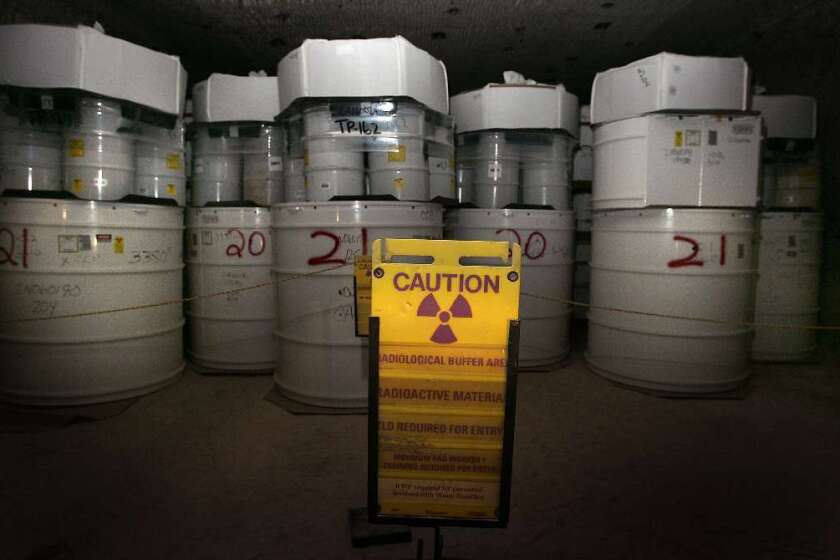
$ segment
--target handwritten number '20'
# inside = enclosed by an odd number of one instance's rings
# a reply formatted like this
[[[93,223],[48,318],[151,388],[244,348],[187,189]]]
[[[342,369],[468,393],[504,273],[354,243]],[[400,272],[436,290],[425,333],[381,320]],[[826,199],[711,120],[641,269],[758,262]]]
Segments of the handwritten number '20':
[[[259,256],[265,251],[266,245],[266,239],[262,232],[256,231],[252,232],[247,239],[247,248],[245,235],[239,229],[230,229],[227,234],[237,234],[240,239],[239,244],[233,243],[226,248],[226,255],[241,258],[246,249],[251,256]]]
[[[545,236],[540,231],[535,231],[531,232],[523,246],[521,236],[517,230],[509,228],[505,228],[496,231],[496,235],[506,231],[511,233],[515,236],[517,244],[521,246],[526,259],[535,260],[542,258],[545,252],[547,244]]]

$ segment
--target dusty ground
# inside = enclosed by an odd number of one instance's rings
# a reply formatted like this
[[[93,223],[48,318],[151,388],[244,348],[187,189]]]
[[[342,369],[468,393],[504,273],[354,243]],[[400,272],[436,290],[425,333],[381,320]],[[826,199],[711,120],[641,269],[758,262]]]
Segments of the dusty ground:
[[[587,371],[579,352],[571,365],[555,372],[521,375],[511,521],[508,530],[445,529],[446,551],[449,558],[779,558],[826,559],[840,557],[840,361],[826,358],[821,365],[757,367],[745,400],[667,400],[618,388]],[[413,548],[405,544],[358,550],[351,549],[346,508],[365,503],[366,418],[359,416],[293,416],[263,399],[273,382],[270,377],[205,377],[189,371],[178,384],[141,400],[117,417],[32,434],[0,434],[3,475],[0,484],[0,558],[390,558],[413,558]]]

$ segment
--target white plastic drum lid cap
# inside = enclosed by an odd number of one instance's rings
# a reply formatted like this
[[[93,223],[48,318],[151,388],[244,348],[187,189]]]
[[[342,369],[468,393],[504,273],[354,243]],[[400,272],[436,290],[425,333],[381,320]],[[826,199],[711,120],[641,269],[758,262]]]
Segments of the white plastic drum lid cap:
[[[299,47],[288,54],[278,63],[277,72],[279,103],[279,112],[283,112],[299,98],[371,97],[409,97],[442,114],[449,114],[448,85],[445,64],[400,36],[389,38],[339,40],[307,39]]]
[[[451,98],[452,115],[459,133],[491,129],[535,129],[564,130],[574,137],[578,137],[580,116],[578,97],[566,91],[562,84],[555,85],[543,84],[505,84],[491,83],[480,89],[462,93]]]

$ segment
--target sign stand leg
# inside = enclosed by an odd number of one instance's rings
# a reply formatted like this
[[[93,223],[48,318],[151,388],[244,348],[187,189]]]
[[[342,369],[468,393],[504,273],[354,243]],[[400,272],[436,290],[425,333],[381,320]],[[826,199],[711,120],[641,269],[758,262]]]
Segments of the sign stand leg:
[[[433,560],[443,560],[443,538],[439,526],[434,526],[434,533],[435,536],[434,541],[434,553]]]

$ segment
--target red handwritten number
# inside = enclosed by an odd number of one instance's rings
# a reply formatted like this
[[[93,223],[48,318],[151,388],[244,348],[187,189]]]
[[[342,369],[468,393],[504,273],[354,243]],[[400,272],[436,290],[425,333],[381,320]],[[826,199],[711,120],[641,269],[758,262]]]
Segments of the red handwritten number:
[[[726,263],[726,235],[722,233],[720,240],[720,257],[719,264],[723,267]]]
[[[256,231],[251,233],[248,239],[248,249],[249,253],[253,256],[258,256],[262,254],[265,250],[266,246],[266,241],[264,236],[260,231]],[[255,238],[259,240],[259,250],[257,253],[254,248],[254,242]]]
[[[247,252],[252,256],[259,256],[265,251],[266,245],[265,235],[258,231],[253,231],[247,239]],[[246,248],[246,239],[244,234],[238,229],[231,229],[226,233],[231,234],[237,234],[239,237],[239,243],[232,243],[226,249],[226,255],[233,257],[242,258]],[[260,241],[255,244],[255,240]]]
[[[0,236],[6,233],[10,242],[8,247],[4,247],[0,245],[0,264],[4,264],[8,263],[13,266],[18,266],[19,264],[15,257],[15,237],[12,231],[7,228],[0,228]],[[23,268],[28,268],[28,229],[23,227],[22,234],[23,241],[22,254],[22,258]]]
[[[691,254],[685,257],[669,261],[666,265],[670,268],[678,268],[690,266],[702,266],[704,265],[703,261],[696,258],[700,250],[699,244],[694,239],[679,235],[673,237],[674,241],[679,241],[687,243],[691,245],[692,250]]]
[[[496,231],[496,235],[498,235],[503,232],[511,232],[516,238],[516,242],[521,246],[522,246],[522,242],[520,234],[516,230],[508,228],[503,228],[505,229],[500,229]]]
[[[326,254],[308,259],[308,264],[314,266],[324,264],[345,264],[344,260],[336,258],[333,258],[340,246],[340,238],[333,233],[321,230],[318,230],[311,233],[310,238],[314,239],[318,237],[326,237],[333,242],[333,248]]]
[[[521,235],[517,230],[509,228],[496,230],[496,235],[506,232],[512,233],[515,237],[517,242],[523,250],[525,257],[531,260],[536,260],[543,257],[546,249],[547,243],[545,236],[541,232],[537,231],[531,232],[523,245]],[[533,248],[531,243],[534,243]]]
[[[235,256],[241,259],[245,244],[245,236],[240,230],[236,229],[231,229],[226,233],[231,234],[235,233],[239,235],[240,239],[240,244],[233,243],[226,248],[226,256]]]
[[[341,240],[339,236],[331,232],[318,230],[311,233],[310,238],[314,239],[317,237],[326,237],[333,241],[333,247],[329,252],[319,256],[308,259],[307,264],[314,266],[324,264],[347,264],[346,260],[334,257],[341,245]],[[368,232],[366,228],[361,228],[361,233],[362,255],[368,255]]]
[[[532,260],[536,260],[542,257],[546,251],[547,242],[544,235],[538,231],[534,231],[529,235],[524,248],[524,253],[526,257]],[[535,238],[541,242],[536,246],[540,249],[536,254],[532,254],[531,245]]]

